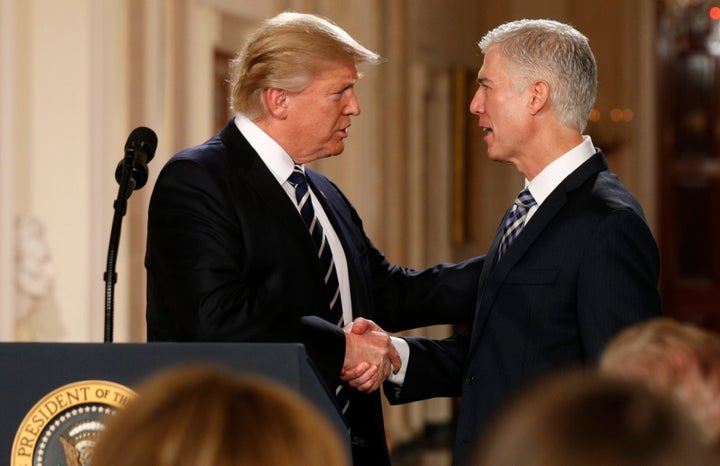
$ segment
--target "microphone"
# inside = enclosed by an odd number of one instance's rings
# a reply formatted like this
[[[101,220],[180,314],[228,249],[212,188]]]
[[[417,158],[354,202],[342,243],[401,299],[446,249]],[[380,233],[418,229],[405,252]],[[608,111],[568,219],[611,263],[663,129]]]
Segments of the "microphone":
[[[145,127],[138,127],[132,131],[128,138],[124,149],[125,155],[124,159],[120,161],[116,169],[115,176],[117,182],[120,183],[122,178],[123,169],[126,163],[132,163],[131,181],[133,190],[141,189],[146,183],[148,178],[148,170],[147,165],[152,159],[156,150],[158,141],[155,132],[149,128]]]

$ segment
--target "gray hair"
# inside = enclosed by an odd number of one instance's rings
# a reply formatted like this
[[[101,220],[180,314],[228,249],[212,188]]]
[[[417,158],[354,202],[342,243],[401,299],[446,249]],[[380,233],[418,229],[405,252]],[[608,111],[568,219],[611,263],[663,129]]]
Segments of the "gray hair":
[[[345,31],[327,19],[316,15],[290,12],[285,12],[263,22],[259,28],[249,37],[243,48],[230,63],[231,77],[231,107],[234,112],[244,114],[252,119],[264,113],[261,96],[263,89],[275,87],[292,92],[299,92],[309,84],[315,74],[329,63],[378,64],[381,60],[379,55],[361,45]]]
[[[479,41],[478,45],[484,54],[492,47],[497,45],[502,54],[511,60],[514,71],[518,73],[513,78],[518,92],[537,79],[544,79],[550,86],[550,99],[562,123],[583,133],[586,126],[588,117],[595,100],[597,88],[597,71],[595,59],[590,47],[588,38],[570,25],[550,20],[532,20],[524,19],[504,24],[490,31]]]

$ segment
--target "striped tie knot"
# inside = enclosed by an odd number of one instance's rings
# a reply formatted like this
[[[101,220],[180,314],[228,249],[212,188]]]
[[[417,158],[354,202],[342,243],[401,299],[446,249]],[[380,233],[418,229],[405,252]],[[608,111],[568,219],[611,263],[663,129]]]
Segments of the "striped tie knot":
[[[499,249],[498,256],[498,261],[522,230],[524,226],[529,209],[537,204],[530,191],[526,188],[519,193],[513,204],[505,221],[504,230]]]
[[[295,188],[296,196],[299,203],[301,199],[309,197],[308,192],[308,184],[307,179],[302,169],[299,165],[295,165],[293,171],[289,177],[288,182]]]
[[[526,187],[525,189],[520,192],[517,198],[514,203],[516,205],[523,208],[528,209],[537,204],[532,195]]]

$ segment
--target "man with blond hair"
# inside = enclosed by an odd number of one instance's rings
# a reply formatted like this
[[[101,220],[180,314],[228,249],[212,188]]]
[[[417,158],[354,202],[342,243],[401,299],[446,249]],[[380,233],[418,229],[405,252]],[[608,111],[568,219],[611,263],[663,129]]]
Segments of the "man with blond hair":
[[[359,78],[358,65],[378,63],[381,59],[329,20],[310,14],[284,13],[265,21],[252,35],[232,63],[232,107],[236,115],[220,132],[201,145],[179,152],[163,168],[155,185],[149,209],[146,267],[148,274],[148,341],[302,342],[348,424],[354,466],[389,466],[378,386],[393,371],[400,377],[401,365],[389,335],[380,331],[359,335],[343,331],[342,325],[359,316],[372,318],[391,331],[424,325],[470,321],[481,260],[455,266],[438,266],[420,272],[391,265],[366,235],[357,212],[335,184],[305,164],[342,153],[352,119],[361,113],[354,87]],[[355,387],[340,382],[343,374]]]

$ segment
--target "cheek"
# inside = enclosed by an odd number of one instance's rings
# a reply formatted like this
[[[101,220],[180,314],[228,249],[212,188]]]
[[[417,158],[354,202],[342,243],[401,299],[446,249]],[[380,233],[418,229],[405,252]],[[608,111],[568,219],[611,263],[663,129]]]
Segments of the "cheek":
[[[521,115],[518,110],[517,102],[510,99],[497,99],[492,103],[492,107],[495,123],[503,125],[505,129],[515,131],[517,127],[522,127],[521,120]]]
[[[305,114],[303,118],[307,126],[316,128],[320,130],[329,126],[332,114],[332,110],[325,107],[319,107],[314,110]]]

